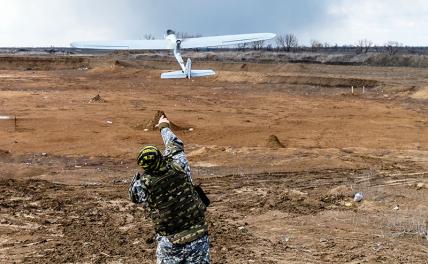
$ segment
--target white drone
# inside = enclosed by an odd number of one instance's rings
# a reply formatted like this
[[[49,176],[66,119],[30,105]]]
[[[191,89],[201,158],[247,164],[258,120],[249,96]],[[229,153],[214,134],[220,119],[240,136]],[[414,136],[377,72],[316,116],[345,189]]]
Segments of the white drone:
[[[71,47],[82,49],[93,49],[116,50],[173,50],[176,58],[182,70],[164,73],[160,74],[162,79],[179,79],[195,77],[199,77],[215,75],[214,70],[191,70],[192,64],[190,58],[185,65],[181,55],[181,49],[190,49],[210,47],[224,46],[241,44],[251,42],[267,40],[274,38],[277,34],[269,33],[265,33],[245,34],[204,37],[177,39],[175,32],[172,30],[168,30],[165,39],[147,40],[120,40],[112,41],[82,42],[75,42],[71,43]]]

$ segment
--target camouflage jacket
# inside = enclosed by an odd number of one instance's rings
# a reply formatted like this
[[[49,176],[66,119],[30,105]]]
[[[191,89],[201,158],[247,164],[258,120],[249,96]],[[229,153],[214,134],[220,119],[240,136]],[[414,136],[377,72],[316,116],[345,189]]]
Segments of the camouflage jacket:
[[[184,151],[184,145],[182,141],[174,134],[170,128],[164,128],[161,130],[161,134],[165,147],[165,149],[163,154],[166,159],[172,159],[172,162],[181,167],[187,176],[190,182],[192,182],[191,172],[189,164]],[[147,194],[146,196],[147,189],[144,185],[143,181],[137,180],[136,181],[134,176],[133,184],[132,182],[131,187],[131,191],[135,198],[134,202],[147,206]],[[169,239],[165,237],[167,240]]]

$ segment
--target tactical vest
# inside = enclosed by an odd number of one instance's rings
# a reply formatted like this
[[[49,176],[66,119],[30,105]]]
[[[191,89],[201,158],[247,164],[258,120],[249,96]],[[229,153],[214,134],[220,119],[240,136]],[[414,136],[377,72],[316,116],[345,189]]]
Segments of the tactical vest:
[[[185,172],[179,165],[171,161],[167,163],[168,169],[166,173],[162,175],[156,176],[145,174],[142,179],[147,189],[147,203],[149,208],[149,212],[156,231],[159,235],[168,237],[171,242],[175,244],[184,244],[193,241],[207,233],[207,227],[204,215],[206,208],[202,202]]]

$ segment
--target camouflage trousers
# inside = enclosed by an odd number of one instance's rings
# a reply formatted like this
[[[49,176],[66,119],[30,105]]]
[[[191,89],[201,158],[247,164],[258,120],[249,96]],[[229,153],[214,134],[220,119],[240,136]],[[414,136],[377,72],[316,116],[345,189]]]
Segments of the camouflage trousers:
[[[157,264],[209,264],[210,262],[209,241],[208,234],[198,239],[189,243],[182,245],[174,245],[165,237],[160,236],[157,238],[158,242],[157,251]]]

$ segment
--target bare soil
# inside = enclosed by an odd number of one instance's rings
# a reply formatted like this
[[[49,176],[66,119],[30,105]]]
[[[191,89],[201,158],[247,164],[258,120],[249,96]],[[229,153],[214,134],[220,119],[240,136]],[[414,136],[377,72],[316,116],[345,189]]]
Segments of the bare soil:
[[[194,68],[214,68],[217,73],[216,77],[187,80],[159,80],[160,72],[178,68],[172,61],[149,61],[139,56],[114,54],[106,56],[1,56],[0,61],[0,116],[14,116],[16,120],[0,120],[0,263],[154,263],[156,244],[153,228],[143,208],[132,204],[127,197],[128,183],[137,168],[134,156],[143,144],[162,144],[159,132],[153,128],[153,121],[162,109],[174,123],[177,135],[184,141],[195,181],[202,184],[212,202],[207,214],[209,225],[213,263],[428,263],[428,101],[425,95],[428,84],[427,69],[297,64],[194,62]],[[355,192],[363,192],[363,202],[353,202]]]

